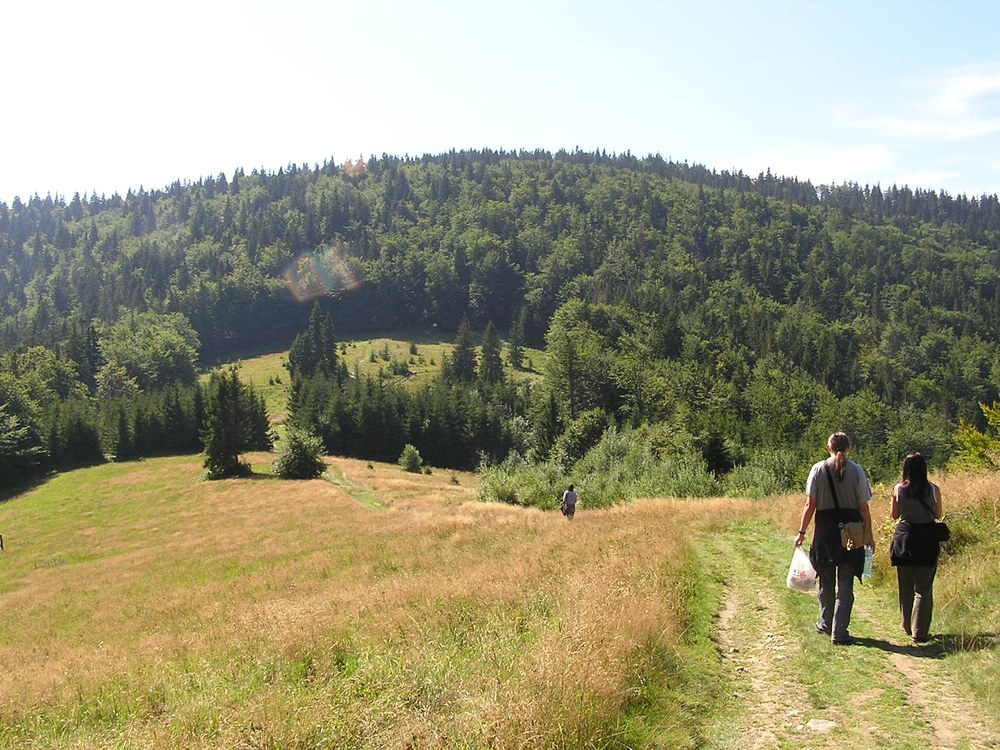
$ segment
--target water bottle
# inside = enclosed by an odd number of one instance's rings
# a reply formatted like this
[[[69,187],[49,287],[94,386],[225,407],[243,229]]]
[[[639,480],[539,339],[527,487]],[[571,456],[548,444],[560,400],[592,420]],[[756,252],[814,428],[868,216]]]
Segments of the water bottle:
[[[873,558],[874,552],[872,547],[865,547],[865,557],[862,578],[865,579],[872,577],[873,563]]]

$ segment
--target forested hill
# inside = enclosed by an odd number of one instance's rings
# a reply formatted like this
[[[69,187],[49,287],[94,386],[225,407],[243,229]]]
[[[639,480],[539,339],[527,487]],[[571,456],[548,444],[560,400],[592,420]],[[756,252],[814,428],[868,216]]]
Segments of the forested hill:
[[[902,324],[903,337],[915,342],[931,331],[995,341],[1000,320],[997,280],[1000,209],[996,195],[977,199],[897,188],[821,187],[768,174],[754,178],[661,160],[587,153],[511,153],[455,152],[417,159],[384,157],[364,163],[236,174],[120,196],[15,199],[12,206],[0,203],[0,310],[3,348],[60,343],[72,326],[112,322],[131,309],[182,312],[201,336],[202,357],[211,361],[263,338],[287,339],[302,328],[309,308],[290,294],[286,276],[303,257],[324,258],[336,281],[352,287],[332,300],[338,330],[392,329],[421,322],[453,330],[464,315],[479,329],[492,319],[503,331],[523,309],[529,338],[540,343],[556,306],[572,297],[628,305],[660,317],[679,340],[692,331],[736,340],[759,354],[774,348],[774,328],[761,319],[812,314],[847,325],[837,361],[854,361],[859,350],[875,346],[891,357],[899,352],[887,323]],[[842,393],[859,386],[858,374],[842,373],[835,382]],[[324,290],[323,279],[299,280],[304,297]],[[793,361],[811,361],[785,346]],[[727,318],[720,330],[712,316]]]
[[[289,341],[304,328],[314,301],[320,299],[339,333],[432,326],[453,331],[464,317],[479,331],[489,323],[535,345],[571,342],[599,372],[564,391],[553,381],[566,419],[595,404],[637,422],[669,416],[693,430],[700,419],[715,419],[711,432],[726,432],[726,424],[763,418],[760,411],[814,398],[817,388],[837,399],[874,404],[872,414],[912,406],[939,424],[956,425],[960,417],[984,424],[978,402],[993,403],[1000,380],[1000,208],[996,195],[971,198],[895,187],[821,186],[764,173],[756,178],[629,154],[466,151],[419,158],[390,158],[211,178],[109,197],[38,198],[0,205],[0,345],[9,353],[40,345],[75,363],[81,380],[92,385],[102,357],[95,341],[132,311],[181,315],[197,335],[203,362],[220,361],[249,346]],[[804,407],[796,422],[772,427],[800,433],[817,409]],[[549,328],[557,311],[573,299],[559,330],[581,338],[555,336]]]

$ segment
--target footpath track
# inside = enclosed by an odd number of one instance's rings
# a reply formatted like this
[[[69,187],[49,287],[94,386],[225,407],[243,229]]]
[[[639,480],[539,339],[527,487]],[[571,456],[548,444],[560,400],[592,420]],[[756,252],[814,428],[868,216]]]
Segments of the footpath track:
[[[730,697],[728,712],[705,731],[706,748],[792,749],[861,748],[967,750],[994,750],[1000,747],[1000,718],[986,715],[961,677],[960,665],[950,663],[962,655],[946,635],[927,645],[914,646],[898,627],[894,584],[857,586],[852,631],[859,643],[850,647],[836,647],[813,629],[817,614],[816,596],[788,590],[783,581],[791,555],[791,542],[763,523],[739,524],[726,533],[706,536],[699,543],[699,556],[711,575],[720,581],[723,593],[715,631],[725,682]]]

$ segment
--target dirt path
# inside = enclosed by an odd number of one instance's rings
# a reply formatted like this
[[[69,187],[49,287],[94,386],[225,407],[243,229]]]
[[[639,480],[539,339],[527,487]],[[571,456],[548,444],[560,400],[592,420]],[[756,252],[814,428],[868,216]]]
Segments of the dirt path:
[[[898,749],[931,748],[942,750],[995,750],[1000,744],[996,718],[984,716],[975,699],[948,663],[949,650],[941,644],[914,646],[897,629],[894,600],[887,600],[887,587],[859,587],[852,630],[861,643],[851,648],[835,647],[812,629],[816,616],[816,597],[786,590],[780,554],[768,533],[758,529],[748,537],[746,531],[705,538],[702,552],[706,564],[723,585],[723,600],[717,626],[717,642],[733,697],[728,716],[707,732],[709,748],[841,748],[845,746]]]
[[[886,682],[904,693],[913,710],[927,723],[929,731],[928,746],[935,748],[968,748],[972,750],[1000,748],[1000,730],[996,717],[991,721],[977,708],[975,699],[967,688],[948,671],[945,660],[948,650],[939,643],[915,646],[903,635],[895,636],[894,630],[898,615],[880,600],[866,600],[858,603],[856,617],[870,626],[880,639],[880,643],[890,644],[885,650],[888,667],[885,673]]]
[[[733,548],[727,536],[721,535],[709,541],[715,573],[724,581],[723,609],[719,613],[718,638],[720,653],[734,684],[733,698],[736,714],[725,728],[719,728],[715,742],[718,747],[740,746],[754,750],[782,747],[793,737],[799,740],[806,729],[812,735],[809,746],[813,748],[836,747],[836,743],[826,743],[824,737],[841,719],[839,712],[819,712],[813,704],[807,687],[798,678],[796,662],[802,646],[801,640],[793,636],[794,627],[772,587],[749,567],[746,557]]]

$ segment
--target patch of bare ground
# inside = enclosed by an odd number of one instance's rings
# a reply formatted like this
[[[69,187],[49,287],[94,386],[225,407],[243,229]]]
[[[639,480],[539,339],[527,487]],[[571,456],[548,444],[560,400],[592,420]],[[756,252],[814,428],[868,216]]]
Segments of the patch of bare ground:
[[[800,650],[799,639],[792,635],[793,627],[771,583],[753,573],[745,559],[723,534],[711,543],[718,575],[724,580],[723,607],[719,615],[717,636],[721,657],[730,669],[735,691],[732,697],[738,709],[728,742],[720,742],[719,746],[735,746],[757,750],[782,747],[791,742],[799,744],[805,741],[810,748],[835,747],[830,734],[842,721],[839,710],[816,711],[809,697],[808,690],[798,678],[794,664]]]
[[[1000,747],[1000,738],[979,713],[974,702],[964,688],[948,676],[938,660],[918,657],[915,653],[893,652],[888,657],[894,671],[887,675],[887,679],[904,693],[916,711],[916,715],[928,724],[931,735],[928,739],[931,747],[946,750],[958,749],[983,750]]]

